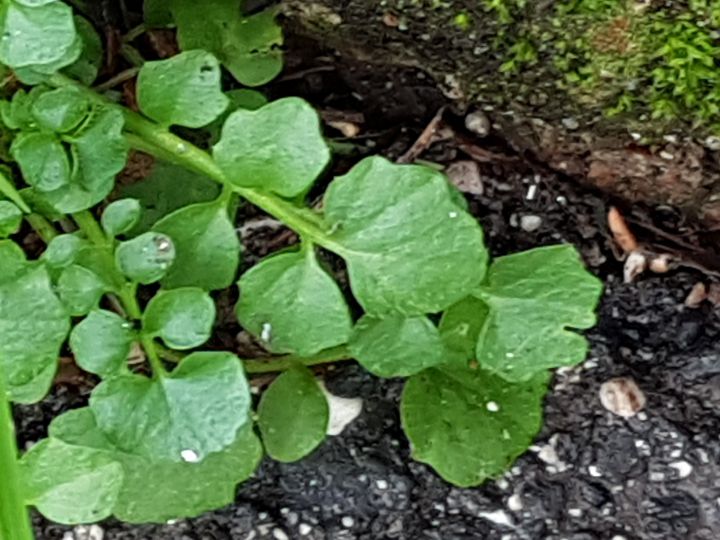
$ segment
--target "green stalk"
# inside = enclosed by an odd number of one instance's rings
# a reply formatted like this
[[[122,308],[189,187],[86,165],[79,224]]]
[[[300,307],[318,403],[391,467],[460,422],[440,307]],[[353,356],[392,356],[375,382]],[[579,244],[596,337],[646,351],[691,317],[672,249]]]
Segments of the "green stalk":
[[[18,465],[18,452],[12,415],[3,374],[0,369],[0,511],[0,538],[4,540],[33,540],[33,534],[29,516],[24,500]]]
[[[107,100],[103,96],[63,75],[56,74],[47,79],[49,84],[56,87],[74,86],[94,102],[119,108],[124,115],[127,141],[135,148],[199,173],[231,189],[250,202],[282,222],[302,236],[329,250],[339,254],[346,254],[348,250],[333,240],[323,227],[320,218],[311,211],[297,206],[277,196],[250,188],[238,186],[229,181],[210,154],[169,131],[163,127],[146,119],[141,115]]]
[[[36,231],[43,241],[47,244],[58,234],[54,227],[44,216],[32,212],[31,208],[27,204],[17,189],[9,179],[0,171],[0,193],[6,197],[18,207],[25,215],[24,217],[31,227]]]
[[[298,364],[310,366],[347,361],[352,359],[348,349],[344,346],[340,346],[324,350],[311,357],[303,357],[296,355],[289,355],[274,357],[251,359],[241,359],[242,364],[248,374],[259,374],[285,371]],[[156,344],[157,351],[162,358],[171,362],[178,363],[182,361],[185,356],[184,354],[167,348],[160,344]]]

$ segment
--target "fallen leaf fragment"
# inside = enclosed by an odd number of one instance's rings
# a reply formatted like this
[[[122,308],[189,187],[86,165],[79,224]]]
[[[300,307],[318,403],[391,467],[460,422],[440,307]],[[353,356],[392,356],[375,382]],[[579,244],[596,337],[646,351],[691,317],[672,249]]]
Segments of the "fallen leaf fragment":
[[[602,406],[614,414],[625,418],[629,418],[634,416],[645,407],[646,402],[646,398],[643,392],[637,385],[633,379],[626,377],[621,377],[608,380],[600,386],[599,396]]]
[[[615,241],[624,253],[630,253],[637,250],[639,246],[634,235],[630,230],[623,216],[622,216],[617,208],[611,207],[608,213],[608,226],[612,234]]]
[[[329,410],[329,420],[326,435],[336,436],[340,434],[346,427],[360,415],[363,407],[363,402],[362,398],[346,398],[334,395],[328,391],[323,381],[320,381],[319,384],[322,391],[325,395],[328,402]]]
[[[625,261],[624,268],[624,283],[631,283],[647,269],[647,257],[641,251],[631,251]]]
[[[690,292],[686,298],[684,303],[687,307],[691,308],[695,308],[699,307],[701,303],[707,299],[708,295],[707,287],[701,282],[697,282],[692,288]]]
[[[482,195],[484,192],[484,187],[478,164],[474,161],[470,160],[462,160],[451,163],[445,171],[452,184],[461,192],[473,195]]]
[[[667,273],[671,269],[673,261],[672,255],[668,254],[660,254],[652,257],[649,264],[649,268],[651,272],[658,273]]]

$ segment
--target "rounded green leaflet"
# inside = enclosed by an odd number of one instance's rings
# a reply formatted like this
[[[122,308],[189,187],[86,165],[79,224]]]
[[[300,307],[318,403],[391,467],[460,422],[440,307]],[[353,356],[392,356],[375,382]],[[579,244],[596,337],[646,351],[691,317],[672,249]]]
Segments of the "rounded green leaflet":
[[[80,251],[88,242],[75,234],[63,234],[55,237],[51,240],[41,258],[49,267],[58,269],[70,266],[77,258]]]
[[[280,73],[282,66],[282,30],[275,20],[276,9],[270,8],[249,17],[243,17],[236,2],[225,0],[206,0],[203,4],[203,17],[197,17],[197,3],[193,0],[172,0],[169,6],[178,29],[177,36],[181,50],[202,49],[207,50],[215,54],[229,72],[241,83],[248,86],[255,86],[267,83]]]
[[[92,310],[84,320],[77,324],[70,334],[69,344],[78,365],[86,371],[106,377],[116,374],[124,370],[135,336],[131,323],[114,313],[106,310]]]
[[[113,236],[126,233],[133,229],[138,222],[142,211],[139,200],[127,198],[118,200],[111,203],[106,207],[101,216],[101,223],[103,228],[108,235]]]
[[[19,231],[23,218],[23,212],[14,204],[8,201],[0,200],[0,238],[5,238]]]
[[[83,119],[87,116],[90,110],[90,104],[82,93],[74,87],[64,87],[42,93],[35,99],[32,105],[32,115],[40,126],[51,131],[63,133],[71,130],[78,126]]]
[[[0,19],[0,63],[15,69],[25,67],[53,64],[64,57],[74,44],[76,34],[71,7],[62,2],[51,2],[31,7],[17,2],[7,2],[3,9]]]
[[[92,271],[82,266],[72,264],[62,270],[58,279],[56,290],[61,300],[67,309],[69,314],[73,316],[81,316],[88,313],[97,306],[107,288],[103,279]]]
[[[234,354],[223,352],[196,352],[184,358],[172,373],[150,378],[134,374],[127,374],[106,379],[94,389],[90,399],[90,405],[99,427],[118,448],[142,456],[175,462],[200,463],[212,453],[224,450],[236,440],[239,430],[248,423],[251,400],[250,392],[241,363]]]
[[[15,138],[11,147],[11,154],[18,164],[26,182],[38,190],[44,192],[56,190],[68,184],[70,180],[70,165],[66,151],[57,137],[49,133],[39,132],[22,132]]]
[[[445,176],[429,168],[415,165],[396,165],[379,156],[364,159],[345,175],[334,180],[326,192],[324,206],[325,216],[333,245],[329,247],[342,256],[347,263],[353,293],[367,313],[374,315],[397,313],[413,316],[439,312],[468,295],[478,286],[484,274],[488,256],[483,243],[482,231],[475,219],[454,203]]]
[[[11,240],[0,240],[0,285],[11,282],[24,272],[29,268],[27,259],[25,253],[20,246]]]
[[[167,272],[175,258],[175,249],[171,239],[162,233],[148,232],[128,241],[122,242],[118,245],[115,254],[116,265],[119,270],[132,281],[144,284],[149,284],[160,280]]]
[[[168,347],[180,350],[189,349],[200,346],[210,338],[216,313],[215,305],[211,297],[203,290],[199,288],[188,287],[158,292],[148,304],[144,312],[142,320],[144,334],[154,337],[160,337]]]
[[[258,409],[258,422],[266,452],[275,460],[285,462],[297,461],[312,452],[325,438],[329,420],[329,408],[326,398],[311,371],[302,365],[298,365],[282,373],[263,394]]]
[[[54,294],[47,271],[43,266],[27,265],[25,270],[16,268],[14,278],[9,281],[3,281],[4,275],[0,277],[0,335],[4,337],[0,342],[0,369],[3,369],[9,386],[10,398],[17,402],[29,403],[41,400],[50,387],[61,347],[67,336],[70,326],[69,318],[65,308]]]
[[[354,329],[349,342],[350,354],[367,370],[380,377],[390,377],[409,376],[428,368],[442,363],[444,359],[444,347],[437,328],[427,317],[405,317],[401,315],[390,315],[380,318],[366,315],[359,320]]]
[[[235,441],[223,450],[209,455],[199,463],[169,461],[161,456],[138,455],[134,450],[125,451],[113,444],[98,427],[93,413],[89,407],[69,411],[54,419],[49,428],[50,439],[72,446],[82,456],[91,451],[101,453],[120,465],[123,473],[121,486],[111,512],[119,520],[130,523],[163,523],[172,519],[192,518],[207,511],[226,506],[235,500],[236,485],[250,477],[258,465],[263,454],[261,444],[249,421],[238,431]],[[81,482],[85,470],[70,468],[73,474],[64,474],[67,464],[56,460],[45,460],[48,466],[37,469],[31,466],[26,468],[30,474],[49,488],[46,492],[46,503],[54,503],[53,494],[64,495],[62,486]],[[90,502],[97,499],[112,484],[109,478],[107,483],[100,481],[85,485],[81,493],[72,492],[76,497],[77,507],[69,510],[72,514],[58,521],[68,522],[70,517],[78,516],[85,518],[72,521],[86,523],[101,519],[104,515],[88,518],[83,515],[97,508]],[[58,490],[51,489],[53,482],[58,482]],[[73,461],[72,457],[67,457],[69,463]]]
[[[502,474],[529,446],[542,425],[542,400],[545,394],[549,377],[547,373],[539,373],[529,381],[513,384],[484,370],[454,369],[429,369],[413,376],[406,383],[401,402],[401,415],[403,428],[412,445],[412,457],[433,467],[443,479],[458,486],[467,487],[478,485],[487,479]]]
[[[73,63],[64,69],[64,73],[88,86],[92,85],[95,80],[104,60],[102,41],[92,25],[88,20],[80,16],[75,16],[74,19],[77,33],[82,42],[82,51],[78,59]]]
[[[234,226],[228,215],[227,205],[220,201],[208,203],[193,204],[180,209],[164,217],[153,226],[152,230],[165,234],[172,239],[176,252],[175,262],[161,281],[164,288],[174,288],[186,286],[194,286],[209,290],[223,289],[229,286],[235,278],[239,264],[241,244]]]
[[[123,479],[123,471],[121,465],[108,453],[92,448],[71,445],[54,438],[46,439],[35,445],[23,456],[20,465],[25,488],[26,503],[35,507],[47,518],[60,524],[92,523],[109,517],[117,501]]]
[[[587,340],[574,330],[591,328],[596,322],[595,309],[602,293],[602,283],[585,269],[578,251],[572,245],[558,245],[539,248],[495,259],[489,269],[486,279],[476,294],[488,307],[489,312],[483,320],[476,347],[477,358],[484,367],[511,381],[529,380],[538,372],[565,365],[574,365],[584,360],[587,353]]]
[[[286,197],[293,197],[306,193],[329,162],[330,152],[322,136],[318,115],[308,103],[298,98],[285,98],[270,103],[254,111],[237,110],[228,117],[223,127],[220,141],[213,147],[213,155],[231,183],[238,186],[256,188]]]
[[[311,247],[302,251],[271,256],[252,268],[242,276],[239,282],[240,297],[236,310],[238,319],[243,326],[261,340],[266,348],[275,353],[295,353],[301,356],[309,356],[321,350],[346,343],[350,335],[352,323],[348,306],[337,284],[320,266]]]
[[[229,100],[221,91],[221,72],[218,60],[211,53],[201,50],[185,51],[167,60],[146,62],[139,72],[137,84],[137,96],[140,109],[147,116],[164,125],[180,125],[194,128],[198,128],[210,123],[227,108]]]

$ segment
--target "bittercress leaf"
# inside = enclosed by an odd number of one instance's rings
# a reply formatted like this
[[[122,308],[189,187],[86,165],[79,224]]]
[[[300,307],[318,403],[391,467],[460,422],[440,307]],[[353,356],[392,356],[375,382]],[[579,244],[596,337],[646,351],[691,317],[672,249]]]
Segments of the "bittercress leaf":
[[[41,94],[35,99],[32,105],[32,115],[41,127],[51,131],[61,133],[70,131],[78,126],[90,111],[90,104],[80,91],[73,87],[64,87],[48,91]]]
[[[5,238],[19,231],[22,222],[23,216],[22,211],[14,204],[8,201],[0,200],[0,238]]]
[[[18,164],[26,182],[38,190],[44,192],[56,190],[68,184],[70,180],[70,165],[67,154],[58,138],[53,134],[42,132],[24,132],[16,136],[11,147],[11,154]]]
[[[61,271],[57,284],[57,293],[71,316],[81,316],[88,313],[97,306],[107,287],[103,279],[92,271],[80,265],[72,264]]]
[[[11,265],[13,278],[7,281],[0,280],[0,337],[0,367],[4,372],[9,388],[10,398],[17,402],[30,403],[42,399],[49,389],[61,347],[69,331],[70,323],[66,310],[53,292],[47,270],[42,266],[30,263],[25,266],[17,258],[9,261],[0,260],[0,271],[7,265]]]
[[[336,283],[319,265],[312,249],[308,248],[302,251],[271,256],[258,264],[243,275],[239,281],[240,297],[237,307],[237,315],[240,322],[247,330],[262,340],[265,347],[276,353],[296,353],[302,356],[309,356],[321,350],[346,343],[351,331],[351,320],[348,306]]]
[[[596,322],[595,308],[602,292],[602,282],[586,271],[578,253],[571,244],[539,248],[495,259],[489,269],[486,279],[476,294],[490,308],[479,335],[476,352],[481,365],[511,381],[528,380],[537,373],[560,366],[577,364],[586,357],[587,343],[584,337],[571,330],[591,328]]]
[[[78,36],[82,43],[82,50],[79,57],[70,65],[63,70],[66,74],[80,81],[84,84],[90,86],[96,79],[103,62],[103,47],[101,39],[90,22],[86,19],[80,16],[75,16],[74,19]]]
[[[21,461],[21,470],[25,490],[26,504],[35,506],[45,517],[59,523],[65,524],[88,523],[98,521],[110,516],[118,498],[123,478],[123,471],[121,466],[110,454],[90,448],[73,446],[51,437],[42,441],[31,448]]]
[[[187,286],[194,286],[209,290],[223,289],[229,286],[234,280],[239,263],[241,245],[225,204],[221,201],[189,205],[166,216],[153,226],[153,230],[166,235],[172,240],[176,253],[174,263],[162,280],[163,288],[175,288]]]
[[[439,326],[440,335],[445,347],[446,363],[456,363],[467,368],[468,362],[475,359],[478,337],[488,312],[488,307],[483,301],[473,296],[469,296],[451,306],[443,313]]]
[[[216,312],[215,305],[212,299],[204,290],[194,287],[187,287],[169,290],[161,290],[148,304],[143,315],[143,332],[147,335],[161,338],[167,346],[176,349],[190,349],[201,345],[207,341],[211,334]]]
[[[115,236],[129,232],[138,223],[142,210],[139,200],[127,198],[115,201],[108,205],[103,212],[101,218],[102,227],[108,235]]]
[[[439,312],[468,295],[478,286],[485,272],[487,257],[481,229],[475,220],[453,201],[444,176],[429,168],[413,165],[396,165],[379,156],[363,159],[349,173],[332,181],[325,195],[325,216],[336,250],[347,262],[351,287],[355,296],[366,311],[374,315],[397,313],[412,315]]]
[[[329,162],[330,152],[322,136],[318,115],[308,103],[298,98],[283,98],[253,111],[240,109],[231,114],[224,124],[220,141],[213,147],[213,156],[232,184],[243,187],[253,187],[287,197],[294,197],[306,192]]]
[[[329,409],[327,401],[312,372],[302,365],[298,365],[280,374],[263,394],[258,409],[258,423],[266,451],[273,459],[284,462],[296,461],[304,457],[317,447],[325,439],[329,417]]]
[[[236,440],[238,430],[248,422],[251,398],[249,388],[239,359],[234,354],[223,352],[196,352],[186,357],[171,374],[150,379],[140,375],[128,374],[106,379],[95,388],[90,399],[90,405],[99,427],[118,448],[137,455],[176,462],[200,462],[212,453],[224,450]]]
[[[222,92],[220,83],[221,77],[219,62],[211,53],[201,50],[185,51],[167,60],[146,62],[139,72],[137,86],[138,103],[143,113],[154,120],[165,125],[180,125],[188,127],[198,128],[210,123],[227,108],[229,100]]]
[[[70,334],[69,345],[75,357],[76,362],[83,370],[106,377],[126,371],[126,364],[135,336],[131,324],[115,313],[104,310],[92,310],[84,320],[77,324]]]
[[[454,369],[438,369],[432,368],[412,376],[407,382],[402,396],[401,413],[403,427],[412,445],[412,458],[431,465],[443,479],[462,487],[474,486],[505,471],[519,455],[527,449],[542,424],[542,401],[549,378],[547,373],[538,373],[531,379],[522,383],[511,383],[485,370]]]
[[[132,281],[144,284],[149,284],[160,280],[167,272],[175,258],[175,249],[171,239],[165,235],[153,232],[148,232],[130,240],[120,243],[115,252],[115,259],[117,268]]]
[[[70,524],[96,522],[107,516],[109,503],[113,500],[110,511],[116,518],[129,523],[163,523],[169,520],[195,517],[204,512],[230,504],[235,499],[235,485],[251,476],[262,456],[262,447],[249,422],[239,430],[235,441],[224,450],[210,455],[200,463],[173,462],[156,456],[140,456],[132,452],[126,452],[115,446],[98,427],[92,411],[88,407],[72,410],[56,418],[50,425],[50,444],[42,443],[22,460],[25,482],[32,487],[32,494],[42,494],[41,500],[34,496],[30,503],[43,502],[37,506],[41,512],[52,511],[48,517],[57,521]],[[107,460],[121,467],[120,489],[115,484],[115,467],[106,466]],[[100,469],[67,465],[76,461],[86,464],[98,464]],[[56,444],[61,444],[62,452],[48,452]]]
[[[63,234],[55,237],[51,240],[41,258],[48,266],[54,269],[59,269],[64,268],[72,264],[76,260],[81,249],[87,245],[87,241],[75,234]]]
[[[362,366],[375,375],[382,377],[410,376],[425,369],[442,363],[444,359],[444,349],[437,327],[426,317],[407,317],[400,315],[388,315],[381,318],[365,315],[355,326],[349,344],[350,353]]]

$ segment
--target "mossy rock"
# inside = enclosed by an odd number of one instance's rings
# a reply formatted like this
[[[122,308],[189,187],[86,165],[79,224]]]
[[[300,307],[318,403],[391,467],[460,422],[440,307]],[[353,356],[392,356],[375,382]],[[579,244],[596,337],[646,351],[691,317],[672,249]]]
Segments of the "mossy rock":
[[[720,221],[720,0],[692,0],[663,3],[652,0],[328,0],[285,0],[284,7],[291,29],[366,60],[418,67],[433,75],[448,96],[462,103],[483,107],[499,133],[521,152],[530,152],[554,168],[631,200],[674,204],[711,225]]]

